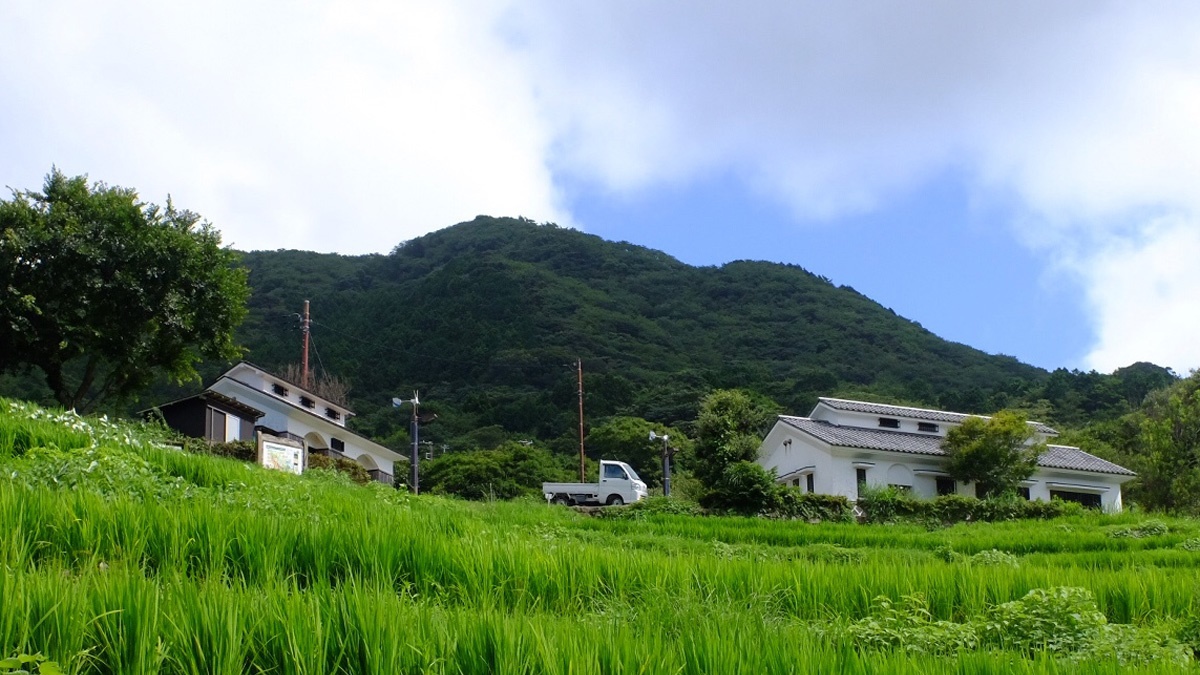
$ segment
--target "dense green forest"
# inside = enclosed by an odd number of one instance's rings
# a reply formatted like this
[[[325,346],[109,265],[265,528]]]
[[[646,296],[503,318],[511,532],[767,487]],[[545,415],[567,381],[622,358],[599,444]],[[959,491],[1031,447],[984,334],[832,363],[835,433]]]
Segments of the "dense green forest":
[[[300,314],[305,299],[312,303],[313,368],[348,382],[356,430],[398,448],[407,443],[406,416],[390,407],[391,397],[419,389],[427,410],[440,416],[421,433],[436,446],[459,450],[497,447],[507,441],[532,440],[565,454],[578,446],[576,359],[583,364],[586,416],[589,428],[614,418],[637,418],[687,431],[703,396],[716,388],[746,388],[770,399],[784,412],[805,414],[821,395],[838,395],[985,413],[1009,407],[1066,429],[1115,420],[1135,409],[1148,392],[1175,380],[1170,370],[1142,362],[1109,374],[1062,370],[1051,372],[945,340],[851,289],[792,265],[739,261],[716,267],[693,267],[655,250],[522,219],[480,217],[400,244],[388,255],[348,256],[284,250],[241,253],[252,289],[248,317],[238,334],[247,360],[276,371],[301,360]],[[45,401],[33,377],[0,379],[0,392]],[[126,413],[196,389],[161,385],[125,406]],[[228,364],[207,362],[200,370],[208,382]]]
[[[576,358],[583,361],[587,417],[592,421],[623,413],[670,425],[693,420],[699,399],[711,389],[739,387],[761,392],[792,412],[805,413],[821,395],[840,394],[922,404],[967,412],[990,412],[1007,407],[1026,408],[1053,423],[1068,425],[1120,415],[1172,378],[1167,370],[1144,363],[1107,375],[1062,370],[1050,373],[1005,356],[990,355],[939,337],[853,290],[795,266],[741,261],[718,267],[692,267],[654,250],[525,220],[481,217],[401,244],[389,255],[347,256],[291,251],[245,253],[253,290],[250,318],[240,332],[249,360],[272,369],[300,359],[299,312],[306,298],[313,304],[314,364],[351,382],[350,399],[364,431],[385,438],[402,422],[386,407],[392,396],[415,389],[442,417],[429,438],[440,442],[493,425],[517,436],[547,439],[573,434],[576,426]]]

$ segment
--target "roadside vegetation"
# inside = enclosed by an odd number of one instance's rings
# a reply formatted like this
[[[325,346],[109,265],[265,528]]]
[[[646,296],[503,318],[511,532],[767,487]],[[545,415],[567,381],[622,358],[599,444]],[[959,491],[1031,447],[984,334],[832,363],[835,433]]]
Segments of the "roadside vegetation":
[[[410,495],[379,485],[358,486],[343,474],[319,469],[297,478],[228,458],[161,447],[159,430],[0,401],[0,580],[0,657],[27,655],[47,673],[50,662],[68,673],[469,673],[964,672],[1091,673],[1191,671],[1199,645],[1200,523],[1188,519],[1074,512],[1062,518],[951,525],[915,521],[885,525],[743,517],[696,517],[694,504],[660,498],[593,518],[534,499],[487,503]]]

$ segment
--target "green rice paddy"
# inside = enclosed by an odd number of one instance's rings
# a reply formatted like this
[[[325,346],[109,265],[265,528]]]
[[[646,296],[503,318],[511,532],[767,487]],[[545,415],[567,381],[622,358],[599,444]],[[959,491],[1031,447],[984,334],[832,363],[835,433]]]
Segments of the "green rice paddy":
[[[40,652],[73,673],[962,673],[1060,673],[1183,672],[1195,669],[1188,637],[1199,629],[1200,555],[1185,544],[1200,536],[1196,521],[1154,516],[1166,529],[1150,536],[1113,536],[1150,519],[1146,514],[1090,515],[1058,520],[926,527],[696,517],[635,510],[617,518],[596,518],[535,501],[483,504],[404,494],[381,486],[360,487],[331,472],[291,477],[228,460],[159,447],[146,430],[0,400],[0,656]],[[1104,626],[1076,626],[1088,649],[1056,647],[1055,636],[1070,634],[1071,613],[1054,615],[1040,605],[1009,605],[1034,589],[1082,588]],[[910,613],[899,618],[881,609],[880,595]]]

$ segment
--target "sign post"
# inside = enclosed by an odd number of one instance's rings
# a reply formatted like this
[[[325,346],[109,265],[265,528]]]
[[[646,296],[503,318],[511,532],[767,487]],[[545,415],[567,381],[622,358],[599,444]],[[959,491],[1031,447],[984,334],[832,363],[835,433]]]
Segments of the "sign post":
[[[266,434],[259,430],[256,435],[258,463],[265,468],[280,470],[300,475],[305,467],[305,449],[303,443],[295,440]]]

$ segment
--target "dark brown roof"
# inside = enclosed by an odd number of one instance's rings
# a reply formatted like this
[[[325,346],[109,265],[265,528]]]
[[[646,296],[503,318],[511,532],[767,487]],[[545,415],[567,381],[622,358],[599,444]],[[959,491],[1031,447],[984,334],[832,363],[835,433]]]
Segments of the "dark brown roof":
[[[227,407],[242,413],[252,420],[259,420],[265,413],[245,403],[211,390],[207,390],[194,395],[178,399],[138,412],[137,415],[144,415],[156,409],[161,409],[177,405],[194,399],[219,402]]]

